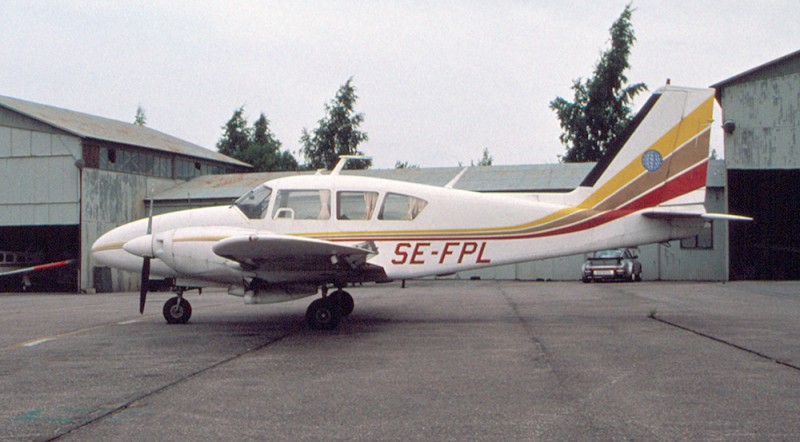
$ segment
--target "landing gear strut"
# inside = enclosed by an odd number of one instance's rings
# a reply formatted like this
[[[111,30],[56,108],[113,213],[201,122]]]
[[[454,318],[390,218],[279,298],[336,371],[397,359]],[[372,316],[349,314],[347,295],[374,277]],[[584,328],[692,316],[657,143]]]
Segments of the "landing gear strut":
[[[350,294],[340,289],[331,294],[322,298],[316,300],[309,305],[306,314],[306,320],[308,324],[312,329],[327,330],[332,330],[336,328],[342,318],[351,314],[354,308],[354,300]]]

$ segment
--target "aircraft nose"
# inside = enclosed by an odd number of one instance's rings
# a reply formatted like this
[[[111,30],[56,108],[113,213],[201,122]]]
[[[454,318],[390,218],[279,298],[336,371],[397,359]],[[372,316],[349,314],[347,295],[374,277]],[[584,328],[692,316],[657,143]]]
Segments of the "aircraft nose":
[[[144,235],[135,238],[127,242],[123,245],[123,249],[130,254],[141,257],[154,257],[153,248],[153,235]]]

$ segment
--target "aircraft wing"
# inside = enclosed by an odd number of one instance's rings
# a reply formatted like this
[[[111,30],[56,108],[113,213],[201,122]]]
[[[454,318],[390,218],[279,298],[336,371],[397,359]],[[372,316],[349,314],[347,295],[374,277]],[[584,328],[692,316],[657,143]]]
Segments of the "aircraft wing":
[[[75,264],[79,261],[76,259],[71,259],[62,261],[44,264],[23,268],[13,270],[1,273],[0,272],[0,277],[22,274],[31,273],[37,271],[60,267]]]
[[[316,239],[267,233],[259,233],[255,234],[235,236],[217,242],[211,249],[218,255],[238,261],[245,261],[249,259],[288,259],[300,257],[319,256],[327,257],[336,256],[365,256],[371,252],[369,250]]]
[[[292,273],[314,275],[326,279],[341,279],[349,281],[383,280],[386,276],[382,268],[366,263],[368,255],[376,253],[374,249],[366,245],[362,248],[317,239],[269,233],[255,233],[227,238],[218,242],[212,246],[212,251],[218,255],[239,262],[246,270],[261,271],[276,275]]]

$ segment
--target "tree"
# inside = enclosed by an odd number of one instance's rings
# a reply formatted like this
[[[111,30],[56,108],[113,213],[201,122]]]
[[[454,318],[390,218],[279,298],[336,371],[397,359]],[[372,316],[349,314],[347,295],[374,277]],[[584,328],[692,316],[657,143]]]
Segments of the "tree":
[[[255,172],[292,170],[298,170],[298,162],[289,151],[280,152],[281,143],[270,130],[269,121],[262,112],[252,127],[248,127],[247,120],[244,116],[244,105],[235,110],[233,115],[223,128],[225,132],[217,144],[218,149],[222,153],[252,165]]]
[[[357,99],[351,77],[347,82],[340,87],[331,103],[325,105],[326,116],[318,121],[318,127],[310,133],[304,128],[300,141],[302,145],[301,151],[307,161],[307,167],[311,169],[330,169],[334,167],[341,155],[363,155],[357,148],[360,143],[368,140],[367,134],[359,130],[360,125],[364,120],[363,113],[355,113],[354,106]],[[371,166],[371,160],[348,161],[347,169],[364,169]]]
[[[563,132],[559,139],[565,146],[567,151],[560,159],[565,162],[581,162],[596,161],[603,156],[611,142],[621,133],[632,118],[629,105],[635,96],[648,88],[643,82],[625,86],[628,80],[624,73],[629,67],[628,57],[635,38],[630,19],[633,11],[629,3],[610,29],[611,47],[602,53],[591,78],[585,80],[579,79],[573,81],[574,101],[569,102],[559,97],[550,102],[550,108],[556,112]]]
[[[296,160],[288,151],[280,152],[281,143],[269,129],[269,121],[262,112],[254,124],[251,132],[252,138],[247,146],[237,159],[251,164],[256,172],[271,171],[295,170],[299,167]]]
[[[420,166],[416,164],[412,164],[406,161],[401,161],[397,160],[394,167],[396,169],[416,169]]]
[[[250,143],[252,129],[247,127],[247,121],[244,117],[244,104],[234,111],[232,116],[222,128],[224,130],[222,138],[218,141],[216,146],[219,152],[225,155],[235,158],[247,149]]]
[[[493,158],[489,152],[488,148],[484,148],[481,160],[478,161],[477,166],[491,166],[493,162]]]
[[[137,108],[134,123],[132,124],[139,126],[145,126],[146,124],[146,117],[145,112],[141,105],[140,104]]]

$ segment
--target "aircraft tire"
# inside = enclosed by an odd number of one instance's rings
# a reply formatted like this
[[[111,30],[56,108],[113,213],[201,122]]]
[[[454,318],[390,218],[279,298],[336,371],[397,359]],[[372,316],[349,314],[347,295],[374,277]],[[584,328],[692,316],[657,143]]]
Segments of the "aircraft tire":
[[[307,323],[312,329],[321,330],[332,330],[337,327],[342,317],[342,310],[339,304],[329,298],[322,298],[316,300],[310,304],[307,310],[305,318]]]
[[[349,316],[353,312],[354,308],[354,300],[352,296],[347,292],[343,290],[337,290],[329,296],[334,302],[338,303],[341,309],[342,316]]]
[[[184,299],[176,296],[166,301],[163,308],[163,315],[168,324],[184,324],[188,322],[192,313],[192,309],[190,303]]]

